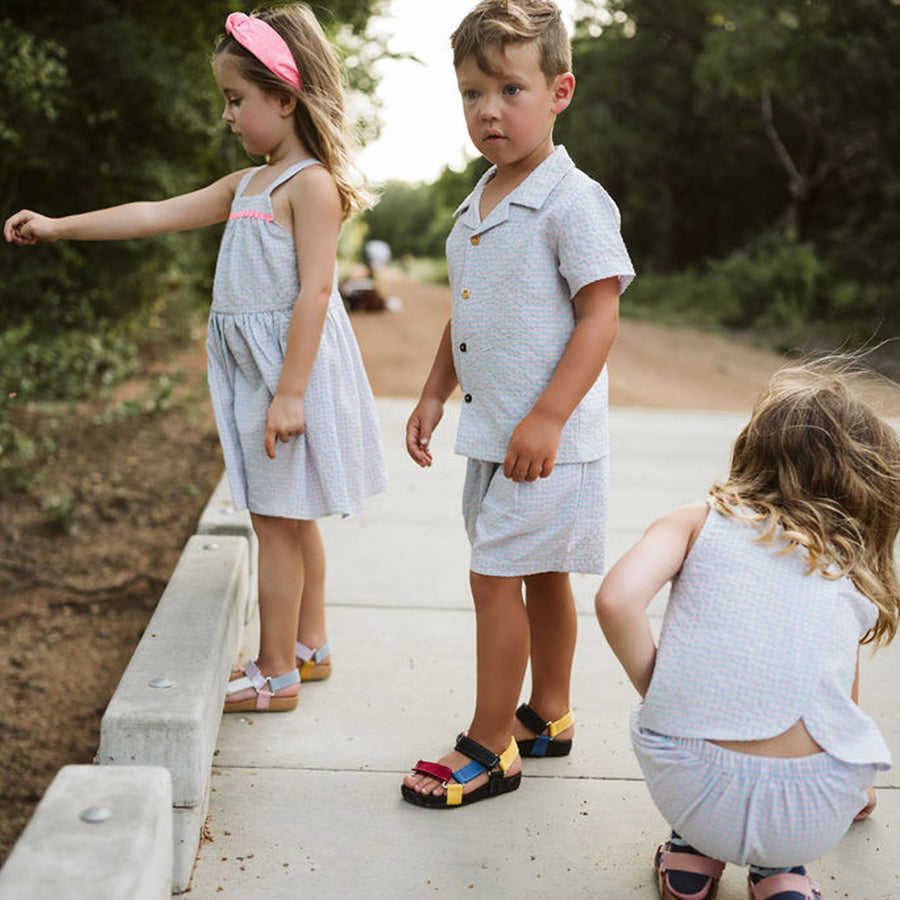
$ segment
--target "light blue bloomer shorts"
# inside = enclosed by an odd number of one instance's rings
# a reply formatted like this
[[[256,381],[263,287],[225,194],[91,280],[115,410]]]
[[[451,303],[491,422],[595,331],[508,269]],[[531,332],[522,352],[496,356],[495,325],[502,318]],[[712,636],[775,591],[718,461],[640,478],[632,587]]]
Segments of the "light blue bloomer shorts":
[[[667,822],[685,841],[712,858],[741,865],[784,867],[805,864],[832,850],[849,828],[855,815],[867,804],[866,790],[874,784],[875,766],[847,764],[824,752],[810,756],[786,759],[756,756],[728,750],[702,739],[672,738],[638,727],[639,704],[631,716],[631,739],[653,801]]]
[[[522,576],[547,572],[603,573],[609,476],[608,457],[588,462],[557,464],[548,477],[529,482],[515,482],[504,475],[501,463],[469,459],[463,493],[463,514],[471,546],[471,571],[490,576]]]

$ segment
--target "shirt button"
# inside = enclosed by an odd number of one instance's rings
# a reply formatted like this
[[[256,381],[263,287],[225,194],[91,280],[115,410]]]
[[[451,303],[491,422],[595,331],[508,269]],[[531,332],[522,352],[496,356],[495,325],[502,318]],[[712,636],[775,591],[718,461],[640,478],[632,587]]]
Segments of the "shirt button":
[[[464,395],[464,401],[467,403],[471,403],[473,398],[472,399],[472,394],[468,393]]]
[[[466,289],[464,290],[463,290],[461,295],[463,299],[468,299],[470,295],[469,291]]]
[[[472,245],[477,246],[480,242],[480,237],[477,235],[473,235],[470,240]]]
[[[461,342],[459,346],[460,351],[464,353],[467,351],[467,345],[465,342]]]

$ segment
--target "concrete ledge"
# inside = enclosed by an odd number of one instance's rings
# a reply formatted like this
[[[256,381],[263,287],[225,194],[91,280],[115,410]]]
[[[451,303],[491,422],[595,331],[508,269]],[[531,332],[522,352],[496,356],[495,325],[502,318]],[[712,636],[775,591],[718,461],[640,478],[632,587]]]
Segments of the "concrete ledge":
[[[204,802],[229,671],[239,640],[248,585],[248,553],[246,540],[236,536],[192,536],[102,718],[98,762],[105,765],[162,765],[171,772],[173,804],[177,807],[197,807]]]
[[[196,530],[197,534],[242,536],[247,539],[249,547],[249,580],[250,588],[244,614],[244,623],[248,622],[254,614],[258,598],[257,576],[258,566],[258,540],[253,529],[249,511],[245,510],[239,511],[235,510],[226,474],[223,473],[202,513]]]
[[[73,764],[58,771],[0,872],[0,897],[4,900],[59,900],[63,898],[99,900],[159,900],[170,897],[173,848],[170,772],[160,767],[103,767]],[[85,821],[92,809],[101,821]]]

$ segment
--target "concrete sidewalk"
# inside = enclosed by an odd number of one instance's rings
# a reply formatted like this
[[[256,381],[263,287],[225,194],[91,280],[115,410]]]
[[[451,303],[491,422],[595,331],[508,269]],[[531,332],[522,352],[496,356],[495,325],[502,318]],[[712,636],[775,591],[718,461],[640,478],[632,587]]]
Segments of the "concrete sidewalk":
[[[592,613],[597,577],[574,576],[580,620],[573,699],[578,732],[571,757],[553,760],[525,760],[522,788],[510,795],[454,811],[423,810],[401,801],[400,778],[418,758],[437,759],[450,748],[457,733],[468,724],[474,702],[474,620],[468,592],[468,546],[459,511],[464,461],[451,453],[458,411],[452,404],[434,439],[435,466],[421,471],[407,459],[402,439],[410,400],[378,400],[392,486],[356,519],[322,522],[328,557],[329,630],[336,670],[328,682],[304,685],[298,710],[285,715],[225,715],[220,729],[209,811],[209,841],[201,845],[190,896],[236,898],[365,898],[469,897],[656,898],[650,858],[667,829],[648,796],[627,738],[628,714],[637,697],[605,643]],[[725,473],[731,441],[747,417],[741,415],[614,409],[608,564],[628,548],[655,516],[674,506],[703,498],[710,482]],[[839,848],[810,867],[826,896],[871,900],[900,897],[900,793],[894,771],[881,776],[878,808],[871,820],[855,825]],[[894,700],[900,675],[900,643],[871,657],[864,651],[861,699],[900,759],[900,717]],[[745,871],[728,866],[719,900],[745,898]],[[650,607],[658,627],[665,599],[661,595]],[[252,652],[257,637],[250,630],[245,644]]]

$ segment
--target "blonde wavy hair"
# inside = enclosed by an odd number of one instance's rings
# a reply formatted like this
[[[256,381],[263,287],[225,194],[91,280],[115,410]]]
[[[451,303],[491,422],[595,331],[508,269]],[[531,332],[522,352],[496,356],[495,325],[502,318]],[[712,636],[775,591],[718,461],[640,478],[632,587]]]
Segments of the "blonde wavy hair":
[[[458,69],[465,59],[473,57],[481,70],[489,74],[495,74],[487,53],[497,48],[503,49],[507,44],[535,42],[538,46],[541,70],[548,83],[558,75],[571,71],[572,65],[571,45],[558,6],[549,0],[482,0],[464,18],[451,37],[454,67]]]
[[[372,198],[352,163],[352,140],[345,109],[344,78],[334,48],[328,40],[314,14],[305,4],[293,3],[289,5],[265,7],[254,11],[252,15],[266,22],[285,40],[294,58],[302,83],[302,89],[297,90],[272,72],[230,35],[222,35],[215,46],[214,57],[226,52],[233,57],[242,77],[268,93],[294,96],[297,100],[294,116],[295,128],[303,144],[329,171],[334,179],[340,196],[344,219],[370,205]]]
[[[785,368],[776,373],[755,404],[750,421],[736,439],[728,479],[711,489],[711,505],[722,514],[751,520],[761,527],[760,542],[773,543],[779,530],[789,552],[802,547],[809,559],[809,573],[818,570],[827,578],[850,577],[857,589],[875,604],[879,612],[877,622],[862,641],[885,645],[895,637],[900,617],[900,584],[893,553],[900,526],[900,435],[854,390],[860,379],[868,377],[853,358],[832,357]]]

